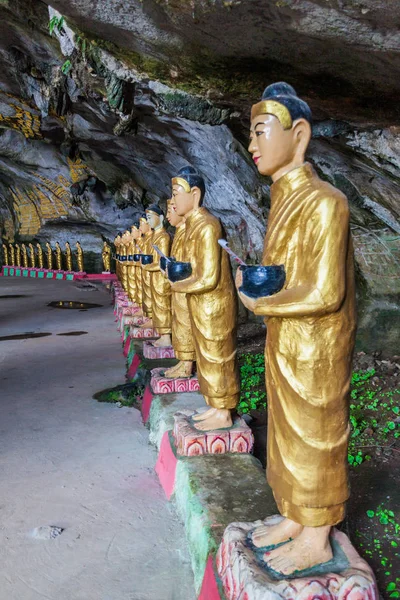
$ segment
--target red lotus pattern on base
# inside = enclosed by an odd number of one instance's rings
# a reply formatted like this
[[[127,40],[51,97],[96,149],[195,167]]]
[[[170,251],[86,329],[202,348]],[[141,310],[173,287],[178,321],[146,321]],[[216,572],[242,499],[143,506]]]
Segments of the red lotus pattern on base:
[[[176,393],[191,392],[195,392],[199,391],[199,384],[196,376],[189,378],[167,378],[164,376],[165,368],[157,368],[151,370],[151,388],[155,394]]]
[[[162,347],[155,347],[152,343],[148,342],[143,342],[143,352],[144,358],[149,359],[171,359],[175,358],[174,350],[172,346]]]

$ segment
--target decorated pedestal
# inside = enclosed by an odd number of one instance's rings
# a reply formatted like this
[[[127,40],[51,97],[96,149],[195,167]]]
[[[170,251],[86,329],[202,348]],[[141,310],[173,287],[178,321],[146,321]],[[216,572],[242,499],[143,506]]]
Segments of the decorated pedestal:
[[[156,347],[150,342],[143,342],[143,352],[144,358],[149,359],[171,359],[175,358],[174,350],[172,346],[162,347]]]
[[[130,336],[135,339],[152,339],[160,337],[156,329],[152,328],[146,328],[131,326],[130,331]]]
[[[226,528],[216,559],[217,570],[222,583],[227,600],[280,600],[378,600],[379,596],[374,576],[369,566],[358,554],[345,534],[334,529],[330,539],[334,554],[333,560],[303,572],[300,575],[282,576],[264,566],[262,557],[266,549],[252,547],[248,539],[249,532],[262,523],[272,526],[284,518],[276,514],[263,522],[249,523],[232,523]]]
[[[152,389],[155,394],[180,393],[185,392],[196,392],[200,389],[198,380],[196,376],[189,378],[168,378],[164,376],[165,368],[156,368],[151,370],[151,379],[150,383]],[[174,358],[170,356],[163,356],[159,358]],[[146,354],[144,354],[145,358]]]
[[[173,435],[177,454],[181,456],[195,456],[209,454],[242,453],[249,453],[253,450],[254,440],[253,435],[250,429],[243,419],[237,416],[234,420],[233,426],[229,428],[206,431],[200,431],[195,428],[194,422],[192,417],[198,413],[196,411],[184,410],[175,414],[174,418],[175,422],[174,426]]]

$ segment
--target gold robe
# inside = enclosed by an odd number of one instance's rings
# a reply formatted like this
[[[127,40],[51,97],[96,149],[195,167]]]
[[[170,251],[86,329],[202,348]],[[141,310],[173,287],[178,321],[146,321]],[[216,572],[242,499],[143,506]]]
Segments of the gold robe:
[[[136,302],[141,308],[143,299],[142,296],[142,271],[140,262],[134,262],[134,269],[136,284]],[[139,254],[143,251],[142,248],[142,238],[138,238],[140,239],[135,240],[135,254]]]
[[[187,298],[185,293],[172,292],[171,301],[172,323],[172,343],[176,358],[183,361],[195,361],[195,353]],[[171,256],[178,261],[184,260],[185,222],[182,222],[176,229],[171,250]]]
[[[151,283],[151,276],[150,272],[141,267],[142,281],[142,304],[143,314],[145,317],[152,318],[152,306]],[[143,235],[143,244],[142,246],[143,250],[142,254],[152,254],[152,247],[151,247],[153,235],[153,231],[152,230]]]
[[[349,432],[348,403],[356,320],[353,251],[349,228],[349,211],[346,197],[339,191],[318,178],[311,165],[307,163],[283,176],[271,186],[271,208],[264,248],[263,265],[284,264],[286,272],[285,288],[275,295],[257,300],[255,314],[267,316],[266,379],[268,402],[268,458],[267,475],[281,514],[305,526],[333,525],[344,519],[345,503],[349,495],[347,465],[347,453]]]
[[[128,292],[128,268],[126,262],[127,261],[120,261],[120,280],[123,288],[125,292]],[[127,247],[125,243],[121,243],[119,247],[119,255],[124,257],[127,256]]]
[[[62,270],[62,252],[60,247],[58,246],[56,246],[56,258],[57,270]]]
[[[192,274],[189,278],[173,284],[172,288],[174,292],[186,293],[187,297],[197,364],[197,372],[201,392],[209,406],[221,409],[232,409],[237,406],[240,391],[236,341],[237,319],[237,296],[233,281],[229,259],[227,253],[223,252],[217,241],[222,237],[221,225],[218,219],[209,213],[205,208],[201,207],[190,215],[186,220],[186,230],[184,244],[184,262],[191,262]]]
[[[25,268],[29,268],[28,259],[27,249],[25,244],[22,244],[21,248],[22,250],[22,266]]]
[[[136,302],[137,293],[136,286],[136,269],[134,265],[133,259],[130,261],[126,262],[127,268],[128,291],[129,301]],[[133,256],[134,252],[134,244],[132,240],[127,247],[127,251],[128,257]]]
[[[160,270],[160,257],[156,251],[152,246],[155,245],[168,257],[170,253],[171,239],[167,231],[163,227],[154,231],[149,249],[153,256],[153,260],[152,264],[145,266],[145,271],[150,272],[153,323],[154,327],[160,335],[171,333],[171,289],[169,281]]]
[[[10,242],[9,246],[10,254],[10,258],[9,262],[11,266],[15,266],[16,262],[15,257],[15,251],[14,247]]]
[[[6,245],[4,244],[2,244],[3,254],[3,263],[6,267],[7,266],[9,265],[8,254],[8,249]]]

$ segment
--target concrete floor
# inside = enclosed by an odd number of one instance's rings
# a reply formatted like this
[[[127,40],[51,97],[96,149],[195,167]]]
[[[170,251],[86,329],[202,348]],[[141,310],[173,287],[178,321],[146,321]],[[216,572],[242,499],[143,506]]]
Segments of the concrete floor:
[[[76,282],[0,278],[0,337],[25,332],[50,332],[51,336],[33,339],[0,342],[0,600],[194,600],[193,579],[182,526],[170,505],[166,501],[154,471],[156,456],[137,410],[99,403],[91,398],[95,392],[124,382],[124,361],[111,307],[111,298],[100,283],[97,291],[79,290]],[[54,300],[77,300],[104,305],[86,312],[48,308],[47,303]],[[66,528],[59,537],[49,540],[37,539],[31,534],[36,527],[54,525]],[[62,337],[55,334],[79,330],[89,333],[75,337]],[[14,299],[1,297],[9,294],[25,294],[24,298]]]

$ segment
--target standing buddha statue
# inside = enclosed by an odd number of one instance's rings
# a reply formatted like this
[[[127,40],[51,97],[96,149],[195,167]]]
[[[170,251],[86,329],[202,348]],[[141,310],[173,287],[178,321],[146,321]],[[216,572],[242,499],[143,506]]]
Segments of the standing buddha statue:
[[[77,254],[77,258],[78,272],[84,273],[84,268],[83,251],[79,241],[76,242]]]
[[[35,268],[36,264],[36,259],[34,247],[32,243],[29,243],[30,259],[30,264],[31,268]]]
[[[172,292],[185,293],[188,304],[197,364],[197,371],[200,389],[210,409],[194,417],[196,427],[200,430],[207,430],[232,427],[232,417],[231,412],[238,405],[240,388],[237,358],[236,333],[237,329],[237,297],[227,253],[223,253],[218,241],[222,236],[221,222],[202,206],[205,189],[205,183],[200,174],[192,167],[184,167],[172,180],[172,194],[178,215],[185,218],[184,262],[191,262],[192,274],[185,279],[171,283]]]
[[[333,555],[329,537],[332,527],[343,520],[349,492],[348,483],[349,393],[356,320],[353,251],[349,223],[349,209],[346,197],[327,182],[320,179],[311,165],[305,161],[305,154],[311,138],[311,111],[307,104],[298,97],[294,89],[284,82],[267,86],[260,102],[252,106],[249,149],[259,172],[272,178],[270,211],[262,261],[264,265],[284,265],[286,276],[285,288],[271,296],[251,298],[241,291],[242,275],[238,269],[237,284],[241,300],[249,310],[269,320],[266,347],[266,383],[268,399],[268,424],[267,477],[283,520],[274,526],[262,525],[251,534],[255,547],[273,546],[263,558],[269,568],[283,576],[296,574],[330,560]]]
[[[151,283],[151,273],[145,270],[141,264],[142,282],[142,309],[145,319],[142,327],[151,328],[152,326],[152,306]],[[139,230],[142,235],[142,254],[152,254],[152,242],[153,232],[145,216],[142,216],[139,221]]]
[[[8,250],[7,245],[3,243],[2,245],[3,255],[3,265],[7,266],[9,265]]]
[[[38,264],[39,269],[43,269],[44,267],[44,263],[43,250],[39,242],[36,245],[37,250]]]
[[[136,289],[136,297],[135,302],[140,308],[142,305],[142,274],[140,262],[135,261],[134,264],[135,273]],[[131,235],[134,242],[134,254],[140,254],[142,251],[142,244],[141,239],[142,235],[139,229],[139,222],[137,221],[132,225],[131,230]]]
[[[133,258],[135,251],[135,243],[131,231],[127,236],[128,241],[127,246],[127,260],[126,264],[127,268],[128,296],[130,301],[135,304],[136,294],[136,271],[135,264]]]
[[[102,252],[103,270],[104,273],[110,273],[111,271],[111,249],[109,245],[106,241],[104,241],[103,246]]]
[[[172,344],[176,358],[179,360],[178,364],[165,371],[165,377],[170,378],[186,378],[191,376],[193,371],[193,363],[195,360],[195,353],[189,311],[186,294],[173,291],[171,297],[172,329]],[[175,227],[175,235],[173,239],[171,250],[171,256],[178,261],[183,261],[184,255],[185,225],[185,219],[177,214],[174,199],[171,199],[168,203],[167,219],[171,225]]]
[[[67,271],[72,272],[73,270],[72,251],[70,245],[71,244],[67,241],[65,245],[65,255],[66,265]]]
[[[15,266],[16,263],[15,258],[15,251],[14,247],[10,242],[9,244],[9,248],[10,254],[9,261],[11,266]]]
[[[153,260],[151,264],[143,266],[144,271],[150,273],[150,279],[153,326],[160,335],[159,339],[152,344],[156,347],[164,347],[171,346],[171,291],[170,284],[168,280],[161,271],[160,266],[160,257],[153,246],[157,246],[165,256],[169,256],[171,244],[171,239],[164,226],[164,214],[160,207],[156,205],[151,205],[146,210],[146,218],[153,232],[149,253],[153,255]]]
[[[52,270],[53,268],[53,252],[50,243],[47,242],[46,245],[46,250],[47,264],[47,268],[48,270]]]
[[[22,259],[22,265],[25,269],[29,267],[27,250],[26,246],[23,242],[21,245]]]
[[[128,251],[128,247],[130,240],[130,231],[125,231],[121,237],[120,252],[120,265],[121,281],[124,291],[128,294],[128,270],[127,263]]]
[[[15,258],[16,266],[20,267],[21,265],[21,249],[19,245],[20,244],[15,244]]]
[[[57,270],[61,271],[62,269],[62,251],[59,243],[57,241],[56,243],[56,260]]]

